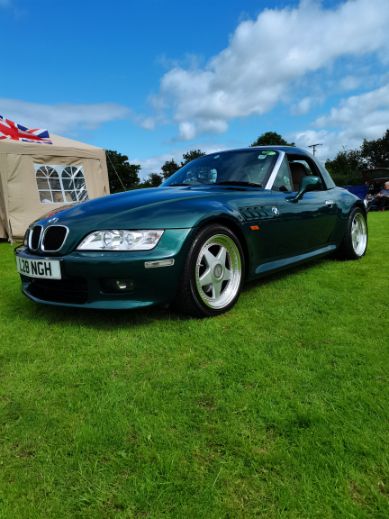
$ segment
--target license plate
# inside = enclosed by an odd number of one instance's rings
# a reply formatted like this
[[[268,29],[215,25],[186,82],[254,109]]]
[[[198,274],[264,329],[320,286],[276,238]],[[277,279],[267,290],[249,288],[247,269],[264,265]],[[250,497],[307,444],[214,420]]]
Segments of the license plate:
[[[53,279],[61,279],[61,272],[60,263],[58,260],[34,259],[28,259],[17,256],[16,258],[17,264],[17,271],[22,275],[34,278]]]

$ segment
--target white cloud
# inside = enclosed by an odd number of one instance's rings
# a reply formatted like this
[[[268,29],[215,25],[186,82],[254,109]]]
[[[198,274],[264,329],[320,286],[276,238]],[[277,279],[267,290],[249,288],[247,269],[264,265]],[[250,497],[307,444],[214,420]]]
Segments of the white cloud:
[[[84,104],[59,104],[53,105],[33,103],[11,99],[0,99],[0,114],[19,123],[30,127],[47,128],[49,132],[58,133],[65,133],[81,127],[84,128],[94,129],[104,123],[114,120],[123,119],[132,115],[130,110],[124,106],[112,103]]]
[[[329,115],[318,118],[315,124],[319,127],[342,127],[345,135],[358,139],[367,138],[375,138],[383,134],[389,126],[389,84],[372,91],[363,94],[352,96],[342,101],[338,107],[332,108]]]
[[[352,75],[348,75],[343,78],[342,78],[340,82],[340,86],[341,90],[346,91],[354,90],[356,89],[362,84],[363,78]]]
[[[294,133],[291,137],[295,140],[297,146],[305,148],[312,153],[312,149],[308,146],[314,144],[320,144],[316,149],[316,157],[324,163],[328,159],[334,158],[339,151],[344,150],[357,149],[362,143],[363,139],[347,135],[347,133],[341,130],[337,131],[319,130],[313,130],[309,129],[304,131]],[[374,138],[382,136],[382,134],[377,134]]]
[[[389,48],[387,29],[389,22],[389,0],[348,0],[333,9],[323,8],[320,1],[302,0],[296,8],[266,9],[259,14],[256,20],[241,22],[231,37],[228,47],[208,61],[203,68],[175,66],[162,77],[159,94],[153,103],[169,109],[179,129],[180,138],[188,140],[203,132],[222,132],[226,130],[231,119],[255,114],[260,115],[268,111],[285,98],[295,82],[308,74],[332,65],[338,58],[350,56],[357,57],[377,52],[383,59]],[[308,110],[308,101],[303,101],[302,110]]]
[[[179,126],[180,136],[185,140],[190,140],[194,138],[196,134],[196,129],[194,125],[190,122],[188,121],[184,121],[179,124]]]
[[[128,162],[135,164],[140,164],[141,166],[140,177],[145,180],[150,173],[161,173],[161,167],[165,162],[174,159],[178,164],[182,158],[182,153],[175,151],[171,153],[161,154],[147,159],[143,159],[130,158]]]
[[[307,113],[310,111],[311,107],[321,101],[321,100],[322,99],[314,97],[308,96],[303,98],[294,105],[291,110],[294,115],[302,115]]]
[[[339,139],[339,135],[335,132],[329,132],[326,130],[305,130],[307,131],[296,132],[292,136],[297,146],[308,149],[311,153],[313,151],[307,147],[313,144],[320,144],[316,149],[316,156],[324,162],[327,158],[333,158],[342,147],[342,143]],[[361,144],[359,143],[355,145]]]
[[[157,119],[152,117],[146,117],[137,115],[133,117],[136,123],[143,128],[147,130],[152,130],[156,127],[157,121]]]
[[[166,161],[175,160],[179,164],[181,161],[184,153],[188,152],[188,149],[175,149],[170,153],[166,153],[151,157],[147,159],[138,159],[130,157],[129,159],[130,163],[136,164],[140,164],[142,169],[141,168],[140,177],[145,180],[150,173],[161,173],[161,167]],[[222,144],[201,144],[192,147],[192,149],[200,149],[207,154],[226,149],[226,146]]]
[[[352,96],[341,101],[338,106],[331,109],[328,115],[320,117],[315,121],[314,126],[318,128],[296,133],[293,136],[297,145],[305,147],[316,142],[324,144],[317,151],[318,156],[324,159],[331,158],[342,148],[351,149],[359,147],[364,138],[373,139],[381,137],[389,127],[389,83],[379,88],[359,95]]]

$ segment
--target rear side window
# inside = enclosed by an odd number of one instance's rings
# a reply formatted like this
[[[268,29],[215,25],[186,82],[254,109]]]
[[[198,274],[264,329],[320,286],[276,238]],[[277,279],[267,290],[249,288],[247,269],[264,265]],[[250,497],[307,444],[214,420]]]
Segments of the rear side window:
[[[290,167],[292,183],[293,187],[293,191],[297,191],[299,188],[301,180],[304,176],[317,176],[321,179],[323,188],[321,189],[325,190],[325,185],[320,171],[311,160],[305,158],[300,156],[288,156],[289,167]]]

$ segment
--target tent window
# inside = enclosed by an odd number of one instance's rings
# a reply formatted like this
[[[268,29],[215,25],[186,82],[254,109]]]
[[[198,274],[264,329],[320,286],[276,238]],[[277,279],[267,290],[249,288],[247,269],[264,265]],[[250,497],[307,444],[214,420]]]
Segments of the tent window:
[[[88,195],[83,170],[83,166],[49,165],[44,165],[34,164],[37,185],[41,203],[71,203],[83,201],[88,199]]]

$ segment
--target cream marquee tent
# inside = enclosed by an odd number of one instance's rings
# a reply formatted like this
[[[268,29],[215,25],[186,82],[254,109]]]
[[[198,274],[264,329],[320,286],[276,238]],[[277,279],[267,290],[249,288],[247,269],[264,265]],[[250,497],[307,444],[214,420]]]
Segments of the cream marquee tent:
[[[0,238],[21,238],[30,223],[55,208],[109,194],[109,187],[106,160],[104,150],[93,146],[51,134],[50,138],[53,144],[43,144],[6,140],[0,140]]]

